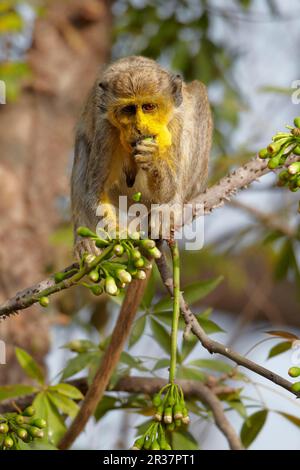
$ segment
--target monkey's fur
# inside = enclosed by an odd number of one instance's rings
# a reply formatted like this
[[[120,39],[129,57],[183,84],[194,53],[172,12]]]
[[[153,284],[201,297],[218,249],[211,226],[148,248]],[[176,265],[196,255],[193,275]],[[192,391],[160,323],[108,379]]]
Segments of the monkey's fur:
[[[204,190],[207,182],[208,164],[212,133],[212,119],[205,86],[197,80],[188,84],[184,83],[179,76],[165,70],[152,59],[136,56],[121,59],[107,67],[95,83],[89,95],[77,127],[75,146],[75,157],[72,174],[72,186],[71,195],[76,244],[79,242],[76,232],[77,227],[83,225],[95,230],[98,220],[96,213],[97,206],[102,202],[109,202],[117,207],[119,195],[128,196],[130,201],[133,194],[139,191],[142,193],[142,203],[149,207],[152,203],[160,204],[165,203],[171,204],[188,202]],[[92,249],[84,241],[84,250]]]

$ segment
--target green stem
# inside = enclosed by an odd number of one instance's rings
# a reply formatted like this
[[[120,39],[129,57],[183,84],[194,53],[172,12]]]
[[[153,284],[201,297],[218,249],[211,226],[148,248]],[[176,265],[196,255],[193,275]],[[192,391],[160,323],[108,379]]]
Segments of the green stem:
[[[179,321],[180,309],[179,299],[180,295],[180,262],[178,244],[174,240],[169,243],[171,252],[173,265],[173,315],[172,320],[171,343],[171,356],[170,361],[169,382],[174,383],[176,372],[177,350],[178,325]]]

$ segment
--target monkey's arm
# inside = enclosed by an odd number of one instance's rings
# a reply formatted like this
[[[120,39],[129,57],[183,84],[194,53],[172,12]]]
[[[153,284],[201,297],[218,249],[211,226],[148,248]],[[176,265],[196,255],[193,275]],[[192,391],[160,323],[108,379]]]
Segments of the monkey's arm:
[[[155,202],[160,203],[166,203],[174,199],[176,192],[176,172],[169,160],[160,156],[158,147],[156,142],[144,140],[137,144],[134,155],[135,161],[139,169],[147,174],[149,188],[153,195]]]

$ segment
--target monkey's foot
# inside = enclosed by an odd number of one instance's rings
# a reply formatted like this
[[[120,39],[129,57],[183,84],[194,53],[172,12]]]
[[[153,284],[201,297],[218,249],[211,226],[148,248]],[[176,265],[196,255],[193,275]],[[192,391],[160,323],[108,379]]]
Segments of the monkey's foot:
[[[97,256],[101,253],[101,250],[97,247],[96,246],[94,241],[89,239],[84,239],[77,242],[76,243],[74,249],[74,254],[77,260],[80,261],[82,257],[85,253],[91,254]]]

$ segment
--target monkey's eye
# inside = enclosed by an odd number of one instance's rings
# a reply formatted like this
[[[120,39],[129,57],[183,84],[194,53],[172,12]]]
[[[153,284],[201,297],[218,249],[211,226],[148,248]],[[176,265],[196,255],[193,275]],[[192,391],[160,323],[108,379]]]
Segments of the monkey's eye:
[[[151,103],[146,103],[142,105],[142,108],[144,112],[151,112],[155,110],[156,109],[156,105]]]
[[[128,115],[134,115],[136,112],[136,106],[134,105],[128,105],[124,107],[121,110],[122,113]]]

